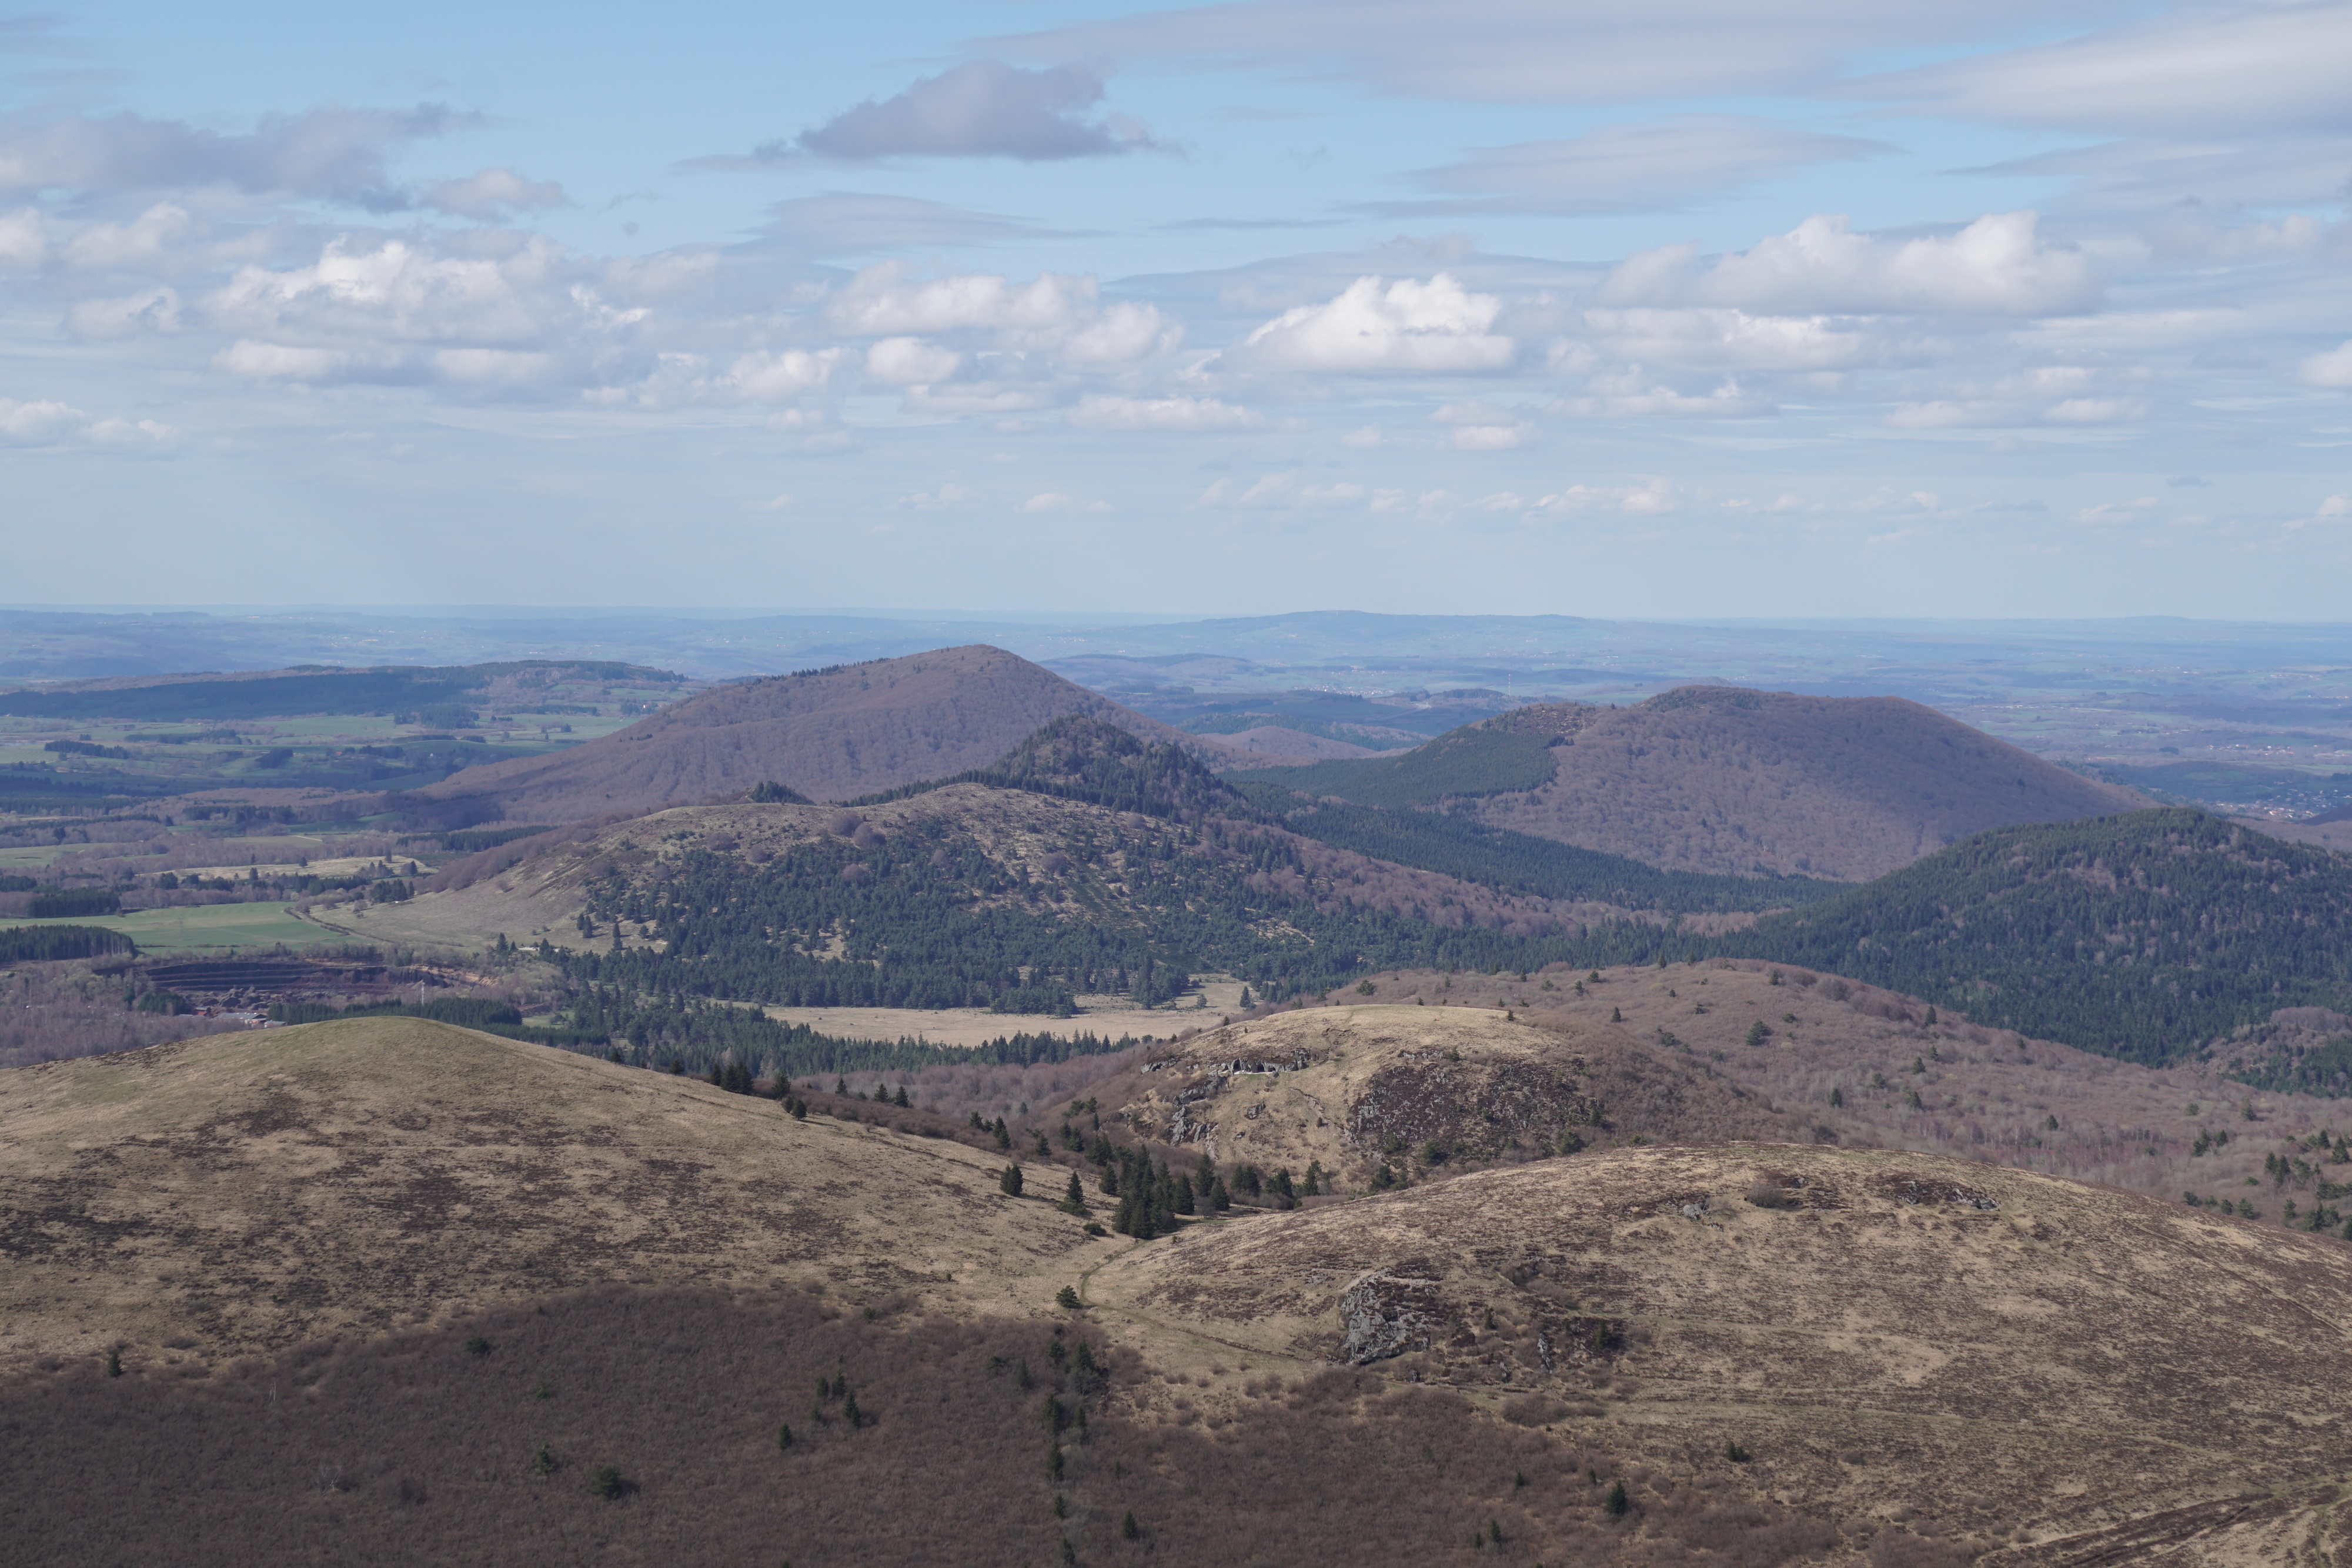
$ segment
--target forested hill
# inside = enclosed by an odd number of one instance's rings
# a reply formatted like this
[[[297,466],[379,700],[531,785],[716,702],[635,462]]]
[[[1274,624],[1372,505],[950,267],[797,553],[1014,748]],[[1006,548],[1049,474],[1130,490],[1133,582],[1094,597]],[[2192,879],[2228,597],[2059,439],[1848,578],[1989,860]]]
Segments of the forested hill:
[[[877,805],[909,798],[956,783],[975,783],[1076,800],[1160,818],[1211,813],[1255,816],[1249,801],[1178,745],[1142,741],[1120,727],[1087,715],[1073,713],[1045,726],[992,765],[943,779],[907,785],[849,802],[853,806]]]
[[[1863,886],[1717,940],[1714,950],[1833,972],[1965,1010],[1974,1021],[2151,1063],[2175,1060],[2284,1007],[2352,1008],[2352,862],[2322,850],[2284,842],[2191,810],[2170,809],[1983,832]]]

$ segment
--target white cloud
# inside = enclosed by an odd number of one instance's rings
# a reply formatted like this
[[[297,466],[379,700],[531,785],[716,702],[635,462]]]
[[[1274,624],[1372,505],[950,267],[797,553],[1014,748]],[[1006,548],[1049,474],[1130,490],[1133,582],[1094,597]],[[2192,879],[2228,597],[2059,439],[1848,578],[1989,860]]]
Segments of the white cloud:
[[[746,160],[702,160],[703,164],[723,167],[762,166],[809,156],[859,162],[902,157],[1003,157],[1031,162],[1118,154],[1157,145],[1139,126],[1120,117],[1103,121],[1081,117],[1105,96],[1102,73],[1081,64],[1031,70],[982,58],[918,80],[893,98],[866,101],[788,141],[765,144]]]
[[[1295,510],[1399,510],[1406,505],[1405,492],[1348,482],[1322,485],[1302,484],[1296,469],[1265,476],[1244,488],[1231,480],[1216,480],[1200,497],[1198,505],[1232,509]]]
[[[1358,374],[1487,372],[1507,369],[1517,354],[1516,340],[1491,331],[1502,307],[1496,296],[1467,292],[1451,275],[1440,272],[1425,282],[1404,277],[1384,287],[1380,277],[1361,277],[1338,297],[1323,304],[1296,307],[1259,327],[1225,357],[1239,364],[1295,371],[1319,371]]]
[[[1098,512],[1108,510],[1108,505],[1102,501],[1084,502],[1067,495],[1053,492],[1046,492],[1033,496],[1024,502],[1022,509],[1027,513],[1038,513],[1065,510],[1082,510]]]
[[[339,379],[358,362],[355,355],[334,350],[301,347],[241,339],[214,356],[214,368],[231,373],[257,379],[315,382]]]
[[[73,266],[93,269],[151,267],[195,235],[197,226],[185,208],[166,202],[151,206],[129,224],[94,223],[84,226],[63,246],[64,257]]]
[[[2352,388],[2352,340],[2335,350],[2315,355],[2303,361],[2298,374],[2304,383],[2318,387]]]
[[[1735,381],[1727,380],[1703,395],[1688,395],[1671,386],[1653,382],[1637,363],[1618,373],[1596,376],[1589,382],[1587,396],[1562,399],[1550,405],[1546,412],[1575,418],[1627,418],[1688,417],[1719,419],[1742,419],[1771,416],[1779,411],[1771,400],[1745,393]]]
[[[159,447],[178,434],[171,426],[152,420],[128,421],[118,418],[98,419],[69,404],[51,400],[31,402],[0,398],[0,445],[37,448],[97,445],[118,447]]]
[[[909,387],[901,402],[908,413],[949,415],[1000,415],[1034,411],[1052,406],[1058,399],[1051,387],[1010,385],[991,382],[969,382],[942,385]]]
[[[506,168],[487,168],[462,181],[444,181],[426,189],[421,204],[444,213],[487,221],[497,221],[525,211],[567,205],[566,194],[558,182],[531,182]]]
[[[1072,365],[1110,365],[1129,363],[1181,347],[1184,333],[1181,324],[1171,322],[1154,307],[1129,302],[1118,302],[1104,310],[1097,319],[1066,340],[1059,348],[1059,358]]]
[[[0,215],[0,266],[28,271],[41,267],[48,257],[49,241],[45,216],[38,209],[28,207]]]
[[[1648,123],[1603,127],[1570,140],[1528,142],[1478,151],[1457,163],[1417,172],[1416,183],[1443,195],[1433,199],[1375,204],[1373,209],[1408,214],[1523,212],[1570,214],[1649,211],[1677,206],[1696,196],[1734,189],[1817,162],[1860,158],[1888,150],[1885,143],[1808,131],[1750,117],[1684,116]]]
[[[1889,348],[1853,323],[1822,316],[1753,315],[1736,308],[1595,309],[1585,313],[1586,328],[1612,357],[1638,362],[1693,368],[1761,371],[1814,371],[1842,369],[1879,362],[1892,356]]]
[[[2100,268],[2087,253],[2049,246],[2040,238],[2036,214],[2021,212],[1983,216],[1949,236],[1895,240],[1852,233],[1844,216],[1814,215],[1786,235],[1768,238],[1746,252],[1727,254],[1705,269],[1696,268],[1695,246],[1671,246],[1636,255],[1617,268],[1599,291],[1605,304],[1712,304],[1774,314],[1937,313],[2012,315],[2063,314],[2090,309],[2101,296]]]
[[[845,336],[910,337],[957,332],[985,333],[1003,348],[1056,353],[1073,364],[1126,363],[1172,348],[1181,340],[1181,329],[1150,306],[1124,301],[1103,307],[1095,277],[1044,273],[1024,284],[995,274],[962,274],[913,282],[904,263],[887,262],[862,270],[826,307],[827,322]]]
[[[1340,437],[1342,444],[1352,448],[1366,450],[1376,448],[1383,444],[1383,434],[1377,425],[1367,424],[1348,432]]]
[[[893,385],[917,385],[942,382],[954,374],[963,362],[963,355],[915,337],[897,337],[881,340],[868,347],[866,368],[868,375]]]
[[[1090,393],[1068,415],[1068,423],[1087,428],[1126,431],[1208,432],[1251,428],[1261,423],[1253,411],[1215,399],[1183,396],[1151,399]]]
[[[1558,513],[1574,513],[1597,510],[1615,511],[1636,515],[1654,515],[1676,509],[1677,501],[1671,486],[1663,478],[1654,477],[1638,486],[1589,486],[1579,483],[1535,501],[1533,510]]]
[[[1513,412],[1480,401],[1472,400],[1444,404],[1432,416],[1436,422],[1455,426],[1449,434],[1450,444],[1456,450],[1476,452],[1507,450],[1520,445],[1531,428]]]

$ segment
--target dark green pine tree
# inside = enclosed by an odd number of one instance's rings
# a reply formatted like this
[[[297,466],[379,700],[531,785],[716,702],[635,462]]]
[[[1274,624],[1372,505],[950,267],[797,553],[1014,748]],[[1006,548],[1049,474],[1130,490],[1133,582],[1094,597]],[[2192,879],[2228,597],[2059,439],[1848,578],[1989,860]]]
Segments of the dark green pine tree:
[[[1090,1212],[1078,1176],[1074,1170],[1069,1176],[1065,1197],[1061,1207],[1066,1212],[1076,1216],[1084,1216]]]

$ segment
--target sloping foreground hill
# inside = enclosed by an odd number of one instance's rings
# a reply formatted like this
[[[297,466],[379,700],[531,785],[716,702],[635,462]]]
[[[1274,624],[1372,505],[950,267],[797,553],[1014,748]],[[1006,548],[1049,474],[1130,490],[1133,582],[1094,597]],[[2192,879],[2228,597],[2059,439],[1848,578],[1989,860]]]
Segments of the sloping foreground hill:
[[[2147,804],[2135,792],[2080,777],[1916,703],[1891,697],[1816,697],[1724,687],[1681,687],[1625,709],[1565,703],[1524,707],[1452,733],[1400,758],[1333,763],[1255,775],[1313,794],[1399,808],[1453,802],[1482,822],[1677,870],[1734,874],[1797,874],[1854,882],[1879,876],[1968,834],[2013,823],[2063,821]]]
[[[1205,1032],[1088,1092],[1147,1138],[1202,1152],[1222,1164],[1251,1163],[1265,1172],[1320,1166],[1334,1188],[1360,1191],[1388,1177],[1424,1176],[1472,1162],[1538,1158],[1606,1141],[1702,1142],[1767,1134],[1780,1121],[1756,1099],[1689,1063],[1643,1047],[1606,1022],[1559,1019],[1547,1029],[1512,1020],[1499,1010],[1367,1004],[1284,1012]]]
[[[1966,1009],[1975,1020],[2147,1062],[2176,1060],[2284,1007],[2352,1008],[2352,862],[2324,850],[2289,843],[2194,810],[2176,808],[1988,832],[1946,849],[1889,876],[1718,939],[1717,950],[1822,969]]]
[[[481,765],[420,792],[431,798],[489,802],[511,821],[559,822],[647,810],[750,790],[766,780],[778,782],[814,800],[845,800],[989,766],[1055,717],[1084,714],[1142,737],[1223,757],[1229,749],[1214,740],[1186,737],[998,648],[971,645],[723,686],[682,702],[613,734],[556,754]]]
[[[2314,1374],[2352,1352],[2352,1247],[2243,1226],[2137,1197],[1921,1154],[1736,1145],[1716,1149],[1627,1149],[1467,1176],[1386,1196],[1195,1233],[1122,1255],[1090,1276],[1087,1298],[1139,1335],[1202,1335],[1239,1356],[1313,1357],[1480,1391],[1538,1426],[1601,1415],[1694,1456],[1745,1451],[1751,1479],[1812,1516],[1902,1520],[2010,1548],[1994,1561],[2139,1561],[2237,1562],[2338,1561],[2347,1544],[2332,1512],[2352,1458],[2352,1381]]]
[[[98,1354],[110,1345],[136,1362],[199,1361],[336,1333],[387,1331],[471,1307],[606,1281],[771,1288],[782,1281],[830,1281],[878,1296],[907,1289],[973,1306],[1001,1301],[1044,1268],[1077,1269],[1092,1246],[1073,1219],[997,1192],[998,1165],[969,1148],[820,1119],[795,1122],[777,1103],[414,1018],[371,1018],[206,1039],[0,1073],[1,1368],[39,1354]]]

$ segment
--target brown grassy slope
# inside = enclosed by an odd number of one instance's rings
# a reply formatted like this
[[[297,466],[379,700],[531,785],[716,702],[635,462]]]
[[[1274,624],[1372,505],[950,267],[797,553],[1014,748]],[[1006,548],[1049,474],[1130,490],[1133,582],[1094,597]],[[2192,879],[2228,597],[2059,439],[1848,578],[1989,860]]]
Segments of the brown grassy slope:
[[[313,908],[314,919],[371,939],[478,945],[502,932],[516,939],[543,931],[557,946],[583,946],[572,921],[584,906],[587,883],[608,869],[646,883],[658,881],[689,852],[705,849],[759,865],[830,836],[863,845],[936,823],[973,842],[1001,868],[1009,888],[996,902],[1032,908],[1026,888],[1035,885],[1035,911],[1075,919],[1140,920],[1125,901],[1128,858],[1146,839],[1167,843],[1171,825],[1079,801],[967,782],[855,810],[832,807],[737,804],[677,808],[632,818],[591,831],[583,826],[515,842],[447,867],[425,884],[425,895],[399,904]],[[1233,858],[1245,841],[1276,840],[1306,860],[1320,903],[1417,913],[1420,917],[1534,934],[1626,915],[1613,906],[1512,895],[1440,873],[1401,867],[1278,830],[1213,819],[1200,825],[1180,852]],[[1302,894],[1302,879],[1288,871],[1259,876],[1260,884]],[[1231,831],[1235,847],[1219,849],[1199,838]],[[1101,858],[1090,863],[1077,852],[1091,843]],[[600,951],[611,945],[608,925],[593,942]],[[635,946],[643,934],[632,925],[625,940]]]
[[[1313,1161],[1343,1189],[1365,1189],[1378,1165],[1426,1175],[1433,1146],[1441,1168],[1484,1161],[1534,1158],[1602,1138],[1685,1142],[1769,1135],[1779,1121],[1743,1091],[1713,1079],[1698,1066],[1644,1048],[1610,1024],[1580,1021],[1541,1030],[1486,1010],[1370,1005],[1286,1011],[1213,1030],[1085,1092],[1143,1137],[1227,1164],[1246,1163],[1303,1177]]]
[[[1930,1025],[1927,1005],[1907,996],[1800,969],[1746,960],[1709,960],[1703,964],[1607,968],[1579,995],[1586,972],[1558,966],[1528,977],[1409,971],[1373,977],[1379,998],[1512,1009],[1542,1026],[1557,1019],[1580,1030],[1620,1014],[1627,1035],[1752,1092],[1772,1109],[1772,1135],[1802,1142],[1821,1138],[1953,1155],[2131,1189],[2179,1203],[2184,1192],[2252,1202],[2265,1222],[2279,1223],[2290,1199],[2305,1220],[2316,1204],[2352,1218],[2352,1200],[2321,1197],[2319,1185],[2352,1183],[2352,1169],[2309,1145],[2320,1132],[2352,1134],[2352,1101],[2258,1092],[2221,1076],[2227,1057],[2157,1070],[1978,1025],[1946,1010]],[[2263,1170],[2270,1155],[2303,1164],[2277,1184]],[[2200,1133],[2230,1138],[2200,1157],[2193,1152]],[[1771,1031],[1762,1045],[1746,1043],[1757,1022]]]
[[[1469,806],[1481,821],[1673,869],[1732,874],[1779,873],[1865,882],[1975,831],[2021,822],[2063,821],[2147,806],[2136,792],[2079,777],[1917,704],[1894,697],[1837,698],[1689,686],[1622,710],[1564,703],[1520,709],[1489,722],[1513,730],[1561,735],[1553,779],[1532,792],[1493,797]]]
[[[748,790],[766,779],[781,782],[816,800],[843,800],[988,766],[1055,717],[1084,713],[1150,741],[1177,743],[1223,758],[1232,750],[1213,739],[1185,736],[998,648],[971,645],[856,664],[825,674],[778,676],[722,686],[671,706],[620,731],[558,753],[479,765],[421,791],[431,798],[493,801],[509,821],[558,822],[650,810]]]
[[[1619,1150],[1466,1176],[1396,1194],[1192,1232],[1122,1256],[1092,1274],[1087,1296],[1138,1335],[1196,1334],[1237,1354],[1319,1355],[1524,1401],[1557,1418],[1608,1397],[1612,1422],[1721,1452],[1727,1437],[1754,1454],[1772,1492],[1814,1518],[1915,1512],[1983,1540],[2021,1531],[2034,1541],[2111,1529],[2187,1507],[2322,1488],[2332,1503],[2352,1457],[2352,1382],[2318,1374],[2352,1350],[2352,1247],[2207,1218],[2136,1196],[1916,1153],[1765,1145]],[[2327,1530],[2324,1513],[2288,1527]]]
[[[1455,1394],[1236,1358],[1194,1375],[1149,1368],[1076,1322],[865,1315],[856,1298],[609,1289],[502,1309],[430,1331],[308,1346],[194,1382],[174,1367],[127,1359],[117,1379],[90,1364],[0,1384],[0,1440],[12,1457],[0,1517],[11,1564],[538,1564],[588,1562],[814,1568],[830,1565],[1353,1564],[1420,1568],[1453,1561],[1752,1568],[1877,1532],[1801,1520],[1761,1496],[1761,1474],[1601,1422],[1549,1432],[1520,1427]],[[1958,1559],[1902,1531],[1885,1532],[1869,1562],[1938,1568]],[[1048,1475],[1047,1399],[1065,1411],[1060,1479]],[[613,1501],[590,1495],[589,1477],[609,1464],[624,1490]],[[814,1391],[845,1377],[862,1419],[853,1430],[844,1399]],[[1633,1504],[1618,1520],[1602,1504],[1621,1479]],[[1108,1376],[1077,1371],[1077,1343]],[[1505,1540],[1470,1547],[1492,1521]]]
[[[0,1073],[1,1364],[121,1342],[150,1360],[178,1341],[205,1357],[345,1331],[383,1331],[487,1303],[604,1281],[762,1285],[813,1279],[876,1294],[905,1291],[974,1311],[1036,1306],[1097,1246],[1044,1203],[1004,1198],[993,1154],[820,1117],[797,1123],[776,1103],[419,1019],[376,1018],[232,1035]]]

